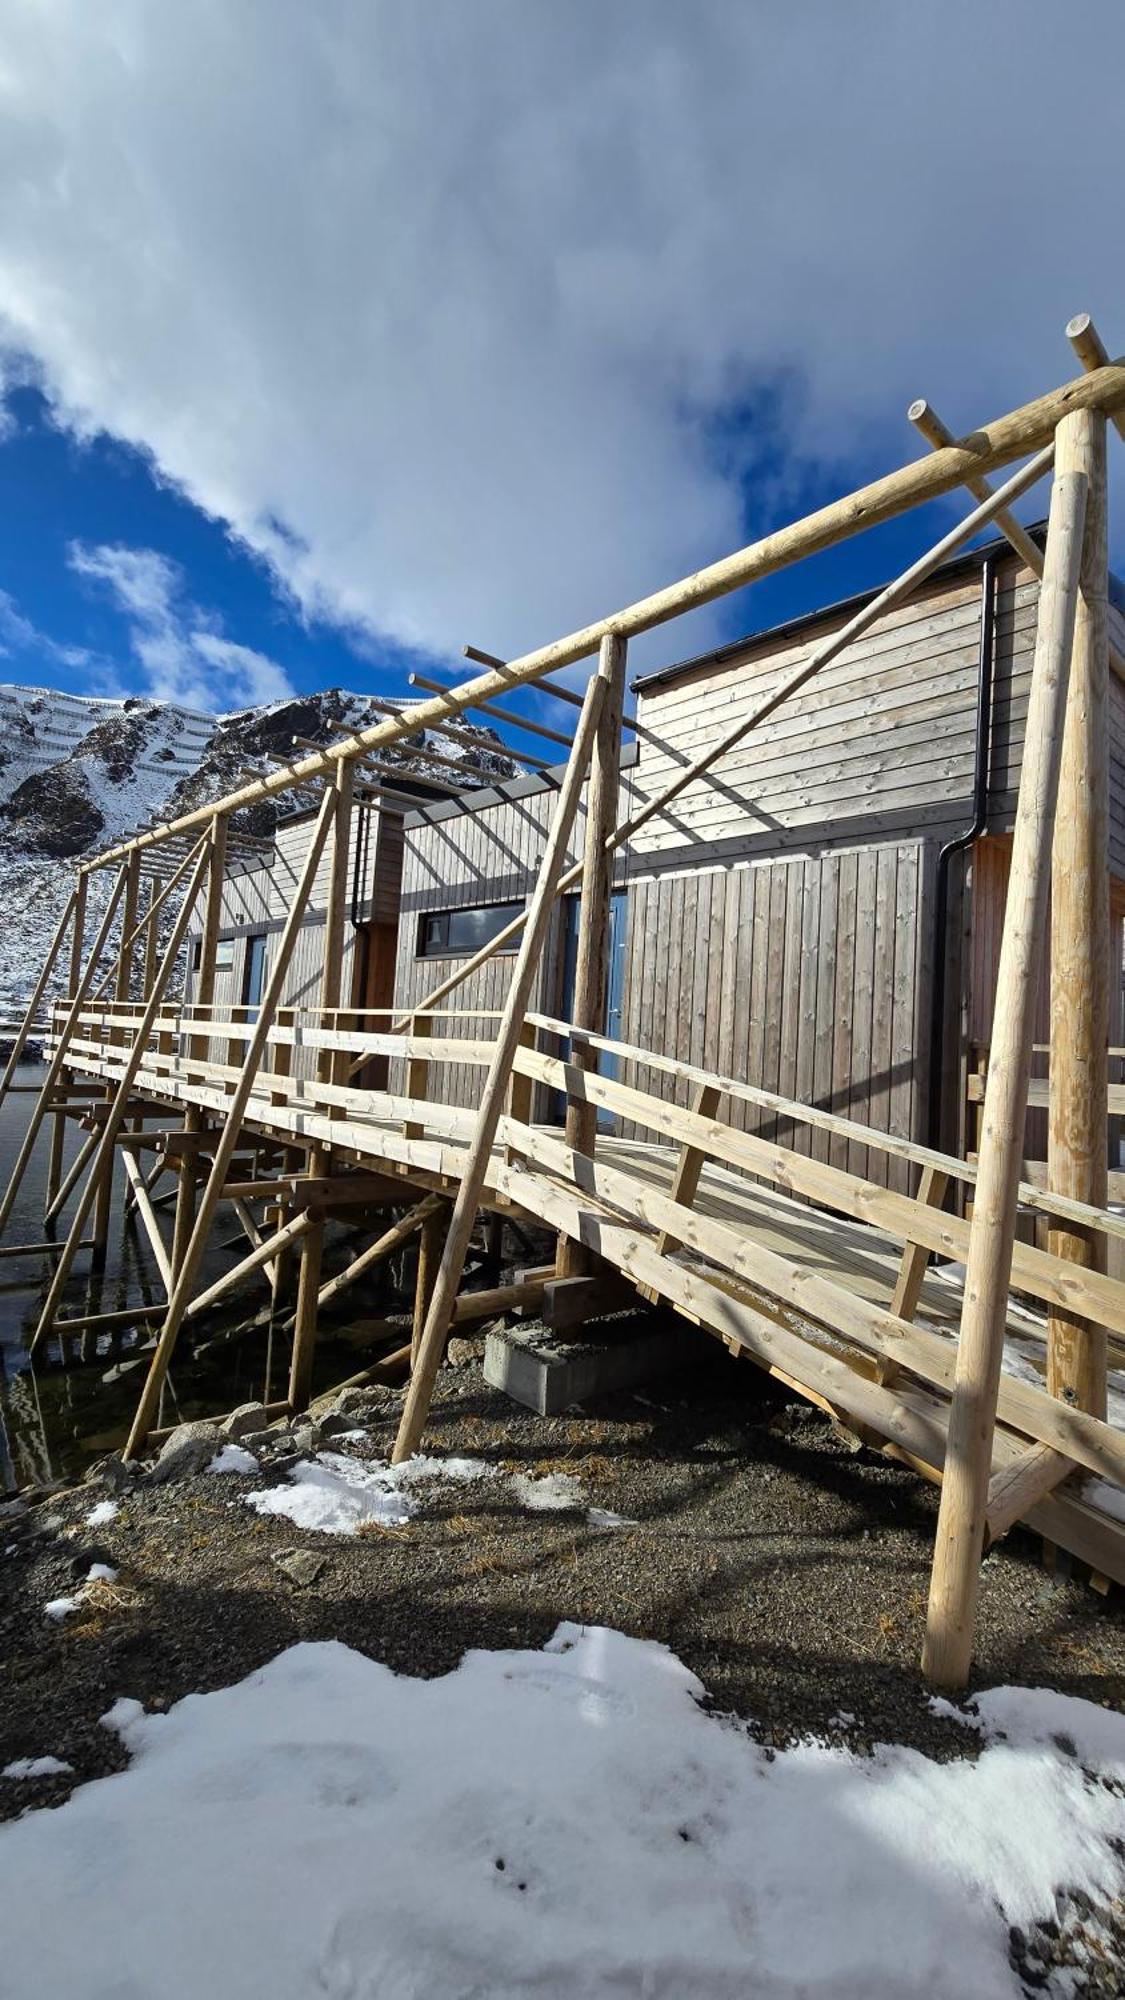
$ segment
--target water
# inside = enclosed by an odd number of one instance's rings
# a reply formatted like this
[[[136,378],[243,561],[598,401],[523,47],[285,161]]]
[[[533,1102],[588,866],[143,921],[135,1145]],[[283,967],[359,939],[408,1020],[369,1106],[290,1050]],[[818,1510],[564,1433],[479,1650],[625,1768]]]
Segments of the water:
[[[87,1461],[123,1444],[139,1396],[155,1321],[141,1322],[139,1329],[107,1330],[86,1337],[84,1353],[71,1355],[65,1367],[57,1340],[33,1367],[28,1350],[57,1261],[55,1256],[42,1254],[0,1259],[0,1485],[8,1487],[78,1474]],[[137,1219],[123,1216],[124,1172],[119,1157],[105,1269],[91,1274],[89,1251],[79,1253],[59,1310],[67,1317],[160,1303],[165,1295],[147,1239]],[[263,1393],[266,1339],[263,1333],[192,1357],[185,1341],[174,1365],[165,1421],[223,1409]],[[50,1119],[43,1128],[4,1236],[7,1242],[42,1242]],[[0,1189],[5,1185],[36,1102],[34,1094],[12,1091],[0,1106]],[[233,1232],[220,1223],[204,1261],[200,1286],[230,1265],[220,1246]],[[38,1063],[21,1064],[13,1083],[38,1089],[44,1072]],[[72,1161],[87,1134],[68,1119],[65,1160]],[[261,1293],[231,1308],[228,1327],[259,1305]],[[64,1239],[72,1207],[69,1202],[55,1232]],[[166,1241],[171,1241],[171,1212],[160,1210]],[[154,1186],[153,1197],[175,1184],[168,1175]],[[223,1329],[208,1321],[208,1338]]]

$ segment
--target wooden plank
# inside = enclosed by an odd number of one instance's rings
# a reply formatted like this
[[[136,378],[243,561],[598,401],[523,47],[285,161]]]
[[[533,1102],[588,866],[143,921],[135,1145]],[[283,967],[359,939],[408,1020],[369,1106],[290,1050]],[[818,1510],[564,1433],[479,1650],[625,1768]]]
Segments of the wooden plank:
[[[1045,1445],[1038,1443],[993,1474],[987,1488],[985,1546],[990,1547],[1000,1540],[1016,1522],[1024,1519],[1036,1504],[1076,1470],[1073,1460]]]

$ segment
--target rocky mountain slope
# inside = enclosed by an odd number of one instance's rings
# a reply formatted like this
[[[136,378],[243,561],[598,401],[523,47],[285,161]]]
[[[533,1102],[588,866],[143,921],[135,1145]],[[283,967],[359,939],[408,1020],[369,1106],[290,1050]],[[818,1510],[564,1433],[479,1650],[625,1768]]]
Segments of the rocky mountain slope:
[[[25,686],[0,685],[0,1025],[9,1021],[34,982],[72,885],[76,861],[110,846],[146,820],[172,818],[233,790],[246,776],[273,770],[278,755],[292,756],[294,736],[322,742],[377,721],[381,715],[361,696],[333,689],[216,717],[140,696],[114,701]],[[248,809],[242,822],[253,833],[264,834],[295,801],[290,793]],[[482,730],[491,745],[474,759],[503,778],[514,769],[497,737]],[[404,748],[386,753],[408,783],[416,758]],[[97,890],[109,891],[108,871],[93,878]],[[457,758],[457,750],[442,740],[441,755]],[[90,936],[100,897],[91,897]]]

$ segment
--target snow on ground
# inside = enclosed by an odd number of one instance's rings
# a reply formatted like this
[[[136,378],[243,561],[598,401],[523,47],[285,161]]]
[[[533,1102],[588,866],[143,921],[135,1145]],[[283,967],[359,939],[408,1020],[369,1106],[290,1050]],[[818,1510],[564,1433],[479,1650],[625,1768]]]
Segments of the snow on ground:
[[[260,1513],[289,1518],[302,1527],[328,1533],[354,1534],[369,1523],[387,1529],[401,1527],[415,1515],[423,1503],[422,1488],[438,1479],[463,1484],[488,1478],[530,1512],[586,1509],[586,1490],[575,1476],[555,1471],[541,1476],[514,1474],[509,1478],[487,1462],[469,1458],[417,1456],[398,1466],[364,1462],[340,1453],[324,1452],[289,1469],[289,1484],[246,1495],[247,1504]],[[248,1453],[238,1454],[250,1464],[235,1463],[234,1448],[227,1446],[207,1468],[213,1472],[250,1472],[258,1469]],[[588,1525],[605,1528],[633,1526],[637,1524],[599,1508],[587,1509]]]
[[[259,1461],[252,1453],[235,1443],[228,1443],[219,1450],[206,1468],[210,1474],[235,1474],[250,1475],[259,1471]]]
[[[554,2000],[784,2000],[880,2000],[1002,2000],[1021,1992],[1008,1960],[1008,1929],[1052,1914],[1059,1884],[1103,1900],[1119,1892],[1125,1718],[1047,1691],[1000,1689],[979,1698],[980,1758],[936,1765],[917,1752],[888,1746],[868,1760],[814,1741],[774,1754],[700,1707],[701,1684],[660,1644],[563,1624],[542,1652],[472,1652],[443,1679],[409,1680],[336,1643],[298,1644],[238,1685],[146,1716],[135,1701],[119,1701],[106,1719],[133,1755],[126,1773],[80,1787],[60,1809],[32,1811],[0,1830],[0,1870],[7,1902],[0,1984],[9,2000],[64,1993],[72,2000],[262,2000]]]
[[[107,1525],[115,1519],[119,1511],[119,1503],[111,1498],[98,1501],[85,1518],[86,1526],[102,1526]]]
[[[73,1765],[50,1754],[35,1758],[27,1757],[15,1760],[7,1765],[0,1774],[5,1780],[23,1781],[51,1775],[67,1775],[73,1772]]]

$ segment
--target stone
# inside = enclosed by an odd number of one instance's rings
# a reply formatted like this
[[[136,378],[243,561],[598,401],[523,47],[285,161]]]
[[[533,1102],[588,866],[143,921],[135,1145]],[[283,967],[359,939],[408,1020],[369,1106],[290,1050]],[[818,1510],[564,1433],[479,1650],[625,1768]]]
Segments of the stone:
[[[120,1454],[112,1454],[97,1461],[85,1474],[85,1483],[97,1485],[114,1494],[122,1492],[132,1485],[136,1469],[134,1465],[127,1465]]]
[[[299,1425],[291,1432],[290,1447],[299,1456],[306,1456],[316,1451],[320,1442],[320,1430],[318,1425],[310,1421]]]
[[[455,1336],[449,1341],[446,1353],[447,1364],[453,1368],[463,1368],[483,1359],[485,1344],[483,1339],[464,1338]]]
[[[268,1420],[266,1406],[259,1401],[251,1401],[235,1408],[220,1426],[228,1440],[241,1443],[248,1435],[261,1431],[266,1425]]]
[[[272,1559],[274,1563],[297,1588],[305,1588],[315,1583],[327,1565],[327,1558],[308,1549],[293,1548],[277,1552]]]
[[[397,1393],[383,1385],[343,1389],[330,1406],[329,1414],[347,1416],[358,1422],[369,1421],[397,1403]]]
[[[350,1434],[357,1428],[356,1417],[330,1411],[319,1422],[320,1439],[325,1440]]]
[[[227,1440],[217,1424],[206,1419],[179,1425],[165,1442],[149,1475],[151,1483],[160,1484],[191,1476],[204,1470]]]

